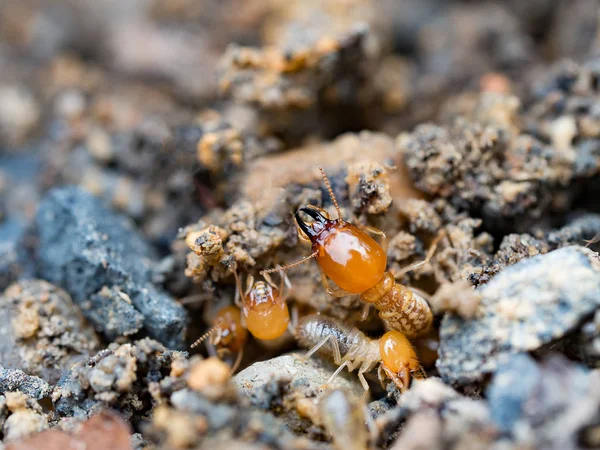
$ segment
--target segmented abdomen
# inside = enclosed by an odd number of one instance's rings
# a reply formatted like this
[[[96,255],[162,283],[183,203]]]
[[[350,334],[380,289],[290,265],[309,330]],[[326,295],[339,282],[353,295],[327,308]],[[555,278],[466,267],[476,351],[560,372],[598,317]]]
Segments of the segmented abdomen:
[[[307,348],[311,348],[319,343],[327,336],[331,335],[338,343],[342,357],[347,355],[349,359],[353,360],[365,353],[370,345],[372,341],[359,330],[327,317],[316,315],[310,315],[300,319],[296,332],[296,337],[300,345]],[[322,347],[319,353],[332,357],[333,355],[333,346],[330,341]]]
[[[379,311],[379,315],[392,329],[400,331],[410,338],[418,337],[428,332],[432,325],[433,317],[431,310],[427,302],[420,296],[414,293],[404,285],[395,282],[393,287],[378,300],[373,304]]]

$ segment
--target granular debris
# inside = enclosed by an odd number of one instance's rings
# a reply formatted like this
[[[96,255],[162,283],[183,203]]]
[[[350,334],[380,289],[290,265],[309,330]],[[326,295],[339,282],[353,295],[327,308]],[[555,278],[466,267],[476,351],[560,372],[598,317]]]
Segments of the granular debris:
[[[99,347],[100,343],[92,328],[86,323],[66,292],[42,280],[31,280],[12,285],[0,297],[0,306],[1,316],[5,321],[0,327],[1,332],[0,345],[0,364],[8,369],[21,368],[29,374],[38,376],[54,385],[58,380],[64,367],[69,367],[78,361],[87,360]]]
[[[482,296],[474,318],[467,320],[454,315],[445,315],[440,327],[440,346],[437,367],[444,380],[452,384],[463,385],[483,380],[484,375],[495,372],[501,359],[512,353],[532,351],[561,338],[573,330],[598,307],[599,276],[600,264],[591,250],[573,246],[530,258],[508,267],[487,284],[476,291]]]
[[[61,188],[48,194],[41,204],[36,217],[36,227],[39,238],[37,251],[38,263],[38,273],[43,277],[61,286],[67,290],[89,320],[110,338],[116,337],[119,330],[124,335],[136,334],[143,327],[148,334],[161,340],[170,347],[181,347],[186,323],[185,311],[168,294],[160,291],[151,282],[151,262],[155,255],[152,249],[137,233],[126,219],[107,210],[98,199],[77,188]],[[111,316],[119,316],[121,324],[116,328],[112,324]]]
[[[169,377],[173,367],[177,367],[177,361],[186,358],[184,353],[168,350],[158,342],[150,339],[145,339],[122,345],[111,344],[108,352],[103,352],[98,357],[76,364],[62,376],[52,391],[52,400],[57,413],[61,416],[83,418],[91,416],[104,408],[113,408],[129,419],[135,414],[142,416],[150,410],[153,402],[160,401],[160,393],[156,399],[150,384],[156,384]]]
[[[3,440],[6,442],[14,441],[24,437],[44,430],[48,428],[48,419],[43,412],[41,407],[36,400],[21,392],[6,392],[0,398],[0,408],[2,411],[2,428]]]
[[[600,7],[595,0],[466,1],[458,0],[195,0],[100,2],[2,0],[0,4],[0,328],[0,449],[68,448],[256,450],[277,449],[514,450],[600,447],[596,372],[600,366],[600,209],[597,199],[600,192]],[[371,347],[387,359],[381,383],[376,370],[365,371],[370,400],[364,399],[356,368],[346,366],[327,384],[339,365],[327,362],[319,352],[302,360],[294,324],[308,314],[336,320],[374,340],[391,330],[367,302],[386,293],[392,278],[403,293],[390,307],[410,321],[409,290],[419,297],[420,310],[432,309],[430,332],[400,347],[415,350],[421,367],[406,386],[389,381],[397,369],[395,349]],[[345,295],[331,282],[332,296],[324,289],[318,257],[294,265],[317,250],[302,238],[294,213],[310,204],[373,235],[390,276],[361,294]],[[246,285],[250,281],[284,285],[290,325],[277,340],[260,340],[252,335],[234,352],[226,348],[218,311],[243,305]],[[358,243],[352,240],[338,247],[341,262]],[[343,279],[364,276],[346,260]],[[188,353],[181,351],[203,335],[204,341]],[[275,268],[285,266],[288,285]],[[239,354],[239,369],[230,370]],[[319,165],[330,181],[324,184]]]
[[[34,450],[40,448],[51,450],[63,450],[67,448],[84,448],[90,450],[133,450],[132,441],[128,424],[117,415],[107,411],[103,411],[79,425],[71,434],[57,429],[48,430],[30,437],[11,442],[6,446],[7,450]]]

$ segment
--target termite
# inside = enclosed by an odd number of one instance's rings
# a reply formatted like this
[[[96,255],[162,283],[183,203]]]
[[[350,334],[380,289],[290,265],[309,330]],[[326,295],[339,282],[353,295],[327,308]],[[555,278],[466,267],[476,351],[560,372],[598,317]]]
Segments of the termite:
[[[388,331],[379,339],[371,339],[359,330],[329,317],[317,315],[311,315],[300,318],[295,332],[298,343],[302,346],[310,349],[304,358],[309,358],[318,351],[327,356],[331,357],[338,367],[327,382],[328,385],[346,366],[350,372],[358,368],[358,377],[366,395],[370,389],[364,375],[371,370],[378,364],[378,379],[383,386],[385,374],[393,381],[401,392],[405,392],[409,385],[412,373],[415,378],[422,378],[422,370],[415,352],[407,337],[397,330]]]
[[[236,371],[242,359],[244,347],[247,340],[248,335],[247,331],[242,324],[241,314],[239,308],[232,306],[227,306],[220,309],[217,313],[211,329],[194,342],[191,346],[192,349],[197,346],[202,342],[207,339],[210,344],[217,349],[217,356],[222,357],[224,353],[237,353],[236,359],[232,367],[232,373]]]
[[[349,393],[341,390],[332,390],[323,396],[319,403],[319,409],[322,423],[325,428],[332,438],[335,448],[339,450],[367,450],[369,447],[369,438],[373,439],[375,426],[364,402],[361,402]],[[367,433],[367,424],[371,432]]]
[[[363,317],[371,304],[379,311],[379,315],[390,328],[401,332],[411,338],[426,334],[431,327],[433,319],[431,310],[423,294],[396,282],[394,274],[386,270],[387,262],[387,237],[383,231],[367,226],[361,229],[341,219],[341,211],[328,179],[323,169],[319,167],[325,184],[336,209],[338,218],[332,220],[326,210],[310,205],[299,209],[294,215],[300,231],[301,239],[310,241],[312,245],[312,253],[299,261],[280,268],[263,270],[262,274],[290,268],[315,258],[319,266],[322,281],[326,290],[331,296],[336,297],[359,294],[366,307]],[[421,267],[431,259],[439,241],[445,235],[441,232],[432,243],[425,260],[409,265],[395,275],[398,276]],[[300,212],[307,215],[314,220],[307,224],[301,217]],[[382,240],[382,245],[378,244],[368,233],[380,236]],[[339,287],[335,290],[329,287],[329,278]]]
[[[268,274],[263,275],[265,281],[254,281],[253,275],[248,275],[246,291],[242,290],[242,285],[234,266],[233,271],[237,287],[236,298],[236,303],[241,308],[243,316],[243,323],[253,336],[262,340],[270,340],[280,338],[290,326],[290,313],[287,305],[286,298],[290,291],[291,286],[287,277],[284,273],[280,271],[281,281],[279,287],[274,283]],[[284,287],[289,288],[284,294]]]

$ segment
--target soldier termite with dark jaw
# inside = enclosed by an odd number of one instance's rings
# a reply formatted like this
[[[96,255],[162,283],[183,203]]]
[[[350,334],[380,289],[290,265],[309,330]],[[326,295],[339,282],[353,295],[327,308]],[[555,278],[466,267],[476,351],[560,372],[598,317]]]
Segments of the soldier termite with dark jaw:
[[[422,378],[422,370],[415,352],[408,339],[398,331],[390,331],[386,333],[379,339],[371,339],[359,330],[329,317],[316,315],[309,315],[300,319],[296,328],[296,339],[300,345],[310,349],[304,358],[308,358],[318,351],[332,359],[339,366],[327,382],[328,385],[346,366],[350,372],[358,368],[358,377],[366,393],[370,390],[364,375],[378,365],[378,376],[380,383],[384,385],[385,376],[389,377],[402,393],[408,388],[411,377]]]
[[[238,368],[243,356],[243,350],[247,340],[248,334],[242,323],[240,310],[234,306],[227,306],[220,309],[217,313],[211,329],[192,344],[191,348],[195,347],[208,338],[208,342],[213,348],[213,353],[216,350],[217,355],[222,358],[226,353],[237,353],[236,359],[232,367],[232,374]]]
[[[391,329],[397,330],[411,338],[426,334],[431,327],[433,319],[431,309],[421,293],[396,282],[393,273],[386,271],[387,259],[387,238],[383,232],[372,227],[359,228],[341,219],[340,209],[323,169],[319,167],[330,195],[338,214],[338,219],[331,219],[326,211],[311,205],[299,209],[295,215],[301,238],[309,240],[312,244],[312,254],[295,263],[282,267],[286,269],[315,258],[320,267],[322,281],[328,293],[335,298],[359,293],[363,302],[376,308],[380,316]],[[423,266],[431,259],[439,241],[444,236],[441,232],[432,243],[425,260],[405,267],[395,276],[399,276]],[[382,245],[378,244],[367,232],[380,236],[382,240]],[[339,288],[330,289],[328,279],[332,279]],[[302,218],[301,213],[311,218],[313,222],[307,222]],[[270,273],[277,269],[269,269],[260,273]]]
[[[242,311],[244,324],[253,336],[262,340],[269,340],[276,339],[282,336],[290,325],[290,315],[286,300],[287,295],[291,288],[289,281],[284,273],[280,271],[281,281],[279,287],[274,283],[268,274],[264,275],[265,281],[255,281],[250,274],[247,279],[247,286],[245,292],[242,288],[242,284],[234,267],[233,270],[237,285],[236,302]],[[288,291],[283,293],[286,286]]]

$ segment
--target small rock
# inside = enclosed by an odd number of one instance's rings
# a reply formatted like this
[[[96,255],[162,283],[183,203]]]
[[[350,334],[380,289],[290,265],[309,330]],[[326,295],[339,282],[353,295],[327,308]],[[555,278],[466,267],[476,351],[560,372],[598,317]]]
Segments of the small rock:
[[[31,375],[38,376],[51,383],[56,383],[64,370],[69,368],[79,360],[87,360],[99,347],[99,341],[93,329],[87,324],[67,293],[45,281],[39,280],[27,280],[10,286],[0,298],[0,364],[8,369],[22,369]]]
[[[151,262],[156,259],[155,253],[126,219],[105,208],[100,200],[78,188],[69,187],[52,190],[40,204],[36,218],[36,224],[39,241],[37,250],[39,275],[67,290],[81,307],[85,316],[108,337],[113,338],[117,332],[126,335],[135,334],[142,327],[151,336],[171,348],[183,347],[186,318],[185,310],[167,294],[159,291],[151,284],[152,272]],[[120,324],[115,323],[117,317]]]
[[[588,366],[598,368],[600,368],[600,310],[597,310],[592,319],[581,327],[581,333],[575,337],[573,349],[576,357]]]
[[[192,361],[190,365],[189,372],[187,378],[187,383],[188,387],[203,394],[209,398],[220,398],[227,389],[231,375],[231,368],[225,363],[218,358],[213,357],[204,360]]]
[[[6,147],[12,146],[16,146],[23,143],[27,136],[37,124],[40,117],[40,108],[32,92],[25,88],[14,85],[0,85],[0,145],[7,144]]]
[[[466,320],[450,313],[446,314],[441,324],[438,369],[443,379],[449,383],[462,385],[482,380],[485,374],[492,373],[497,369],[500,360],[510,354],[535,350],[548,343],[561,338],[574,329],[600,305],[600,263],[591,250],[573,246],[530,258],[508,267],[477,291],[482,297],[474,319]]]
[[[273,410],[282,415],[284,421],[291,429],[304,431],[313,423],[319,423],[318,412],[318,398],[322,392],[337,389],[348,391],[360,398],[364,392],[355,374],[341,373],[325,389],[324,387],[336,367],[316,357],[303,361],[297,354],[288,354],[265,361],[255,363],[236,375],[233,380],[242,395],[248,397],[252,405],[265,410]]]
[[[42,408],[36,399],[29,396],[22,392],[4,392],[4,395],[0,395],[0,423],[3,436],[5,442],[16,440],[48,428],[48,417],[43,413]]]
[[[185,359],[186,355],[180,352],[169,350],[156,341],[147,338],[130,344],[117,345],[113,344],[106,350],[100,352],[86,363],[76,363],[60,380],[52,392],[52,398],[56,412],[62,416],[73,416],[77,418],[86,418],[103,409],[109,407],[129,418],[135,412],[141,414],[147,412],[153,400],[160,401],[160,391],[156,395],[152,392],[153,387],[167,378],[177,360]]]
[[[595,427],[600,417],[600,374],[588,370],[584,367],[568,361],[564,356],[555,355],[539,364],[527,354],[517,354],[510,357],[499,367],[487,391],[492,419],[501,431],[510,435],[517,443],[518,448],[541,448],[549,450],[591,448],[598,445],[581,442],[587,427]]]
[[[89,450],[131,450],[132,446],[130,442],[130,426],[114,413],[103,412],[94,416],[82,424],[78,431],[72,434],[56,429],[48,430],[25,439],[11,443],[7,446],[7,450],[35,450],[39,449],[54,450],[75,449],[79,448]]]
[[[485,401],[471,399],[460,394],[437,378],[433,377],[413,383],[412,388],[400,397],[398,407],[392,409],[375,420],[378,429],[383,431],[384,435],[397,430],[402,422],[406,421],[395,443],[391,448],[395,450],[432,450],[440,448],[463,449],[478,449],[489,448],[496,436],[497,432],[491,419],[488,406]]]
[[[29,396],[38,400],[48,396],[52,388],[47,382],[35,376],[28,375],[20,370],[6,369],[0,366],[0,392],[4,393],[9,392],[14,392],[19,391]]]
[[[4,289],[12,282],[16,280],[22,271],[22,261],[20,261],[19,247],[21,239],[25,232],[25,222],[15,219],[9,219],[0,222],[0,289]]]

